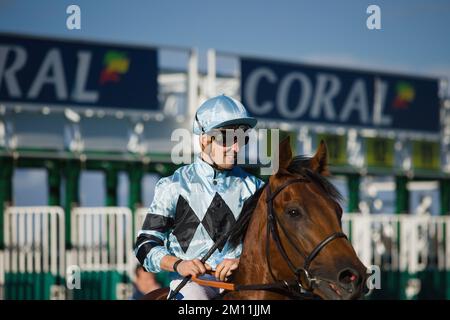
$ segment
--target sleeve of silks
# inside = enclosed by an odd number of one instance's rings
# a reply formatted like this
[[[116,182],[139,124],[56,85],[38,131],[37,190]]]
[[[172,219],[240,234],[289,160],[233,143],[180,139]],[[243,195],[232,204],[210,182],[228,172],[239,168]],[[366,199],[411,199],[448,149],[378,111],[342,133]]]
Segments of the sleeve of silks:
[[[155,187],[154,199],[149,208],[144,221],[142,228],[138,233],[134,252],[137,258],[144,268],[149,272],[160,272],[161,268],[160,264],[163,257],[170,254],[165,245],[165,241],[173,227],[174,221],[176,201],[176,196],[174,193],[174,187],[170,177],[160,178]]]
[[[255,192],[261,188],[264,187],[265,183],[264,181],[260,179],[255,177]]]
[[[225,255],[224,258],[225,259],[231,259],[240,258],[242,251],[242,243],[237,246],[238,247],[232,248],[227,242],[225,250],[226,249],[227,250]]]

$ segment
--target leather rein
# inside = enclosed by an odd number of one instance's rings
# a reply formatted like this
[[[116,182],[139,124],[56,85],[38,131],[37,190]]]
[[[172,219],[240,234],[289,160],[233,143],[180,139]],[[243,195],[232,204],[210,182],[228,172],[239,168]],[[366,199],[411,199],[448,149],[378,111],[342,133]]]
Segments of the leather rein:
[[[311,182],[307,179],[303,177],[289,180],[280,186],[273,192],[271,192],[269,183],[267,183],[266,190],[267,215],[266,242],[266,259],[271,276],[276,281],[266,284],[261,284],[241,285],[217,281],[204,280],[193,276],[191,279],[201,285],[224,289],[230,291],[257,290],[263,290],[272,291],[293,297],[302,298],[312,298],[312,292],[317,284],[320,280],[311,276],[309,268],[312,262],[325,247],[334,240],[340,238],[348,238],[343,232],[336,232],[328,236],[317,245],[305,259],[302,267],[296,267],[288,255],[281,241],[277,226],[279,226],[289,243],[300,256],[304,256],[295,244],[284,226],[279,219],[275,212],[273,205],[274,198],[284,189],[291,184],[303,182]],[[293,280],[281,280],[277,279],[273,272],[270,257],[270,242],[272,238],[279,251],[295,277]],[[209,271],[212,275],[215,271]]]

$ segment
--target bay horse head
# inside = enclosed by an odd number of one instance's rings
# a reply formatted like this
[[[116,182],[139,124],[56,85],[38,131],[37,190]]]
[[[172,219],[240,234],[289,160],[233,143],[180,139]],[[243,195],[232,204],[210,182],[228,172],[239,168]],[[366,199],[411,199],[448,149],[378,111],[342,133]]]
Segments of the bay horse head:
[[[301,297],[306,291],[324,299],[358,299],[365,289],[366,268],[356,254],[350,242],[342,231],[341,223],[342,209],[339,202],[342,198],[336,188],[324,177],[328,175],[327,146],[322,140],[314,157],[292,157],[289,137],[281,142],[279,150],[279,169],[257,193],[246,203],[238,221],[239,227],[231,236],[230,242],[233,246],[243,240],[243,247],[239,267],[232,279],[241,290],[229,293],[225,298],[236,299],[279,299]]]

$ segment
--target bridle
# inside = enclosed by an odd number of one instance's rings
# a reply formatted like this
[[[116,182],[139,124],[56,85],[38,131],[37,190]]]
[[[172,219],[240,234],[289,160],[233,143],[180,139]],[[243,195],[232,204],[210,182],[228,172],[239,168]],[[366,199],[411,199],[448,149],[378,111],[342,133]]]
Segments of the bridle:
[[[323,249],[334,240],[340,238],[344,238],[348,240],[346,235],[341,232],[336,232],[327,237],[318,244],[305,259],[303,267],[296,267],[288,255],[280,239],[277,226],[278,225],[281,229],[289,243],[300,256],[304,256],[297,247],[284,226],[275,213],[273,205],[274,198],[284,189],[291,184],[302,182],[311,182],[307,179],[303,177],[286,181],[273,192],[271,192],[270,185],[268,182],[266,187],[267,219],[266,257],[271,276],[277,283],[281,283],[274,275],[270,261],[270,256],[269,252],[270,244],[270,240],[272,237],[283,258],[295,276],[294,282],[280,281],[285,283],[289,290],[292,291],[293,283],[302,291],[312,292],[318,279],[311,276],[309,268],[312,262],[320,252]]]
[[[229,284],[230,288],[225,288],[226,290],[233,291],[259,290],[272,291],[295,298],[314,298],[312,292],[317,284],[324,279],[315,278],[311,276],[309,269],[312,262],[320,252],[323,249],[332,241],[339,238],[344,238],[348,240],[346,235],[341,232],[336,232],[327,237],[318,244],[305,259],[303,267],[296,268],[294,264],[288,255],[280,239],[277,226],[278,224],[290,244],[300,256],[304,256],[297,247],[284,226],[275,213],[273,202],[274,198],[285,188],[293,183],[306,182],[311,182],[307,179],[303,177],[289,180],[281,185],[273,192],[270,191],[270,182],[265,186],[267,195],[266,199],[267,207],[267,226],[266,249],[266,259],[270,273],[275,282],[260,284]],[[274,275],[270,261],[270,240],[272,237],[276,245],[282,256],[295,276],[295,280],[279,280]],[[201,260],[202,264],[206,261],[218,247],[222,243],[226,241],[233,230],[231,229],[219,239]],[[168,300],[172,299],[179,291],[192,277],[186,276],[183,280],[170,295]],[[198,283],[203,282],[203,285],[211,285],[214,281],[197,280]]]

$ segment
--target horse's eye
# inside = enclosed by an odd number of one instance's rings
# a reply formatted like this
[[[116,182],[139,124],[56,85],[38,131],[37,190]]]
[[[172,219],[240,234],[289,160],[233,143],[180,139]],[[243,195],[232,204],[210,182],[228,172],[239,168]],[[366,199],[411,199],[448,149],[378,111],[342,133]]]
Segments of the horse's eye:
[[[286,212],[289,216],[294,217],[298,217],[300,214],[300,210],[299,210],[296,208],[288,208]]]

